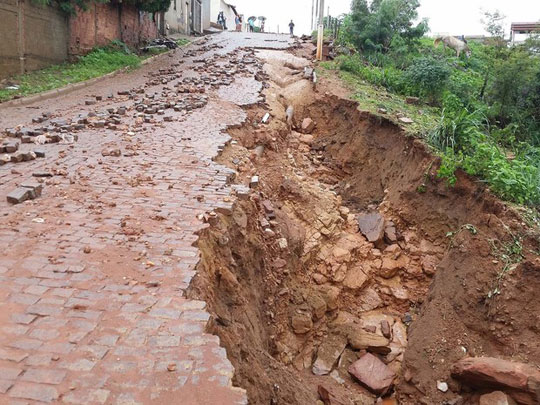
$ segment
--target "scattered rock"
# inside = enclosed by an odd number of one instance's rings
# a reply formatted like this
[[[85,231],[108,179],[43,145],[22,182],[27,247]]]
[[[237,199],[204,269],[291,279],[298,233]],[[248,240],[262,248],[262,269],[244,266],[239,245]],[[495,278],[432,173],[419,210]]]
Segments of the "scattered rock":
[[[445,393],[447,392],[449,388],[447,382],[437,381],[437,389],[442,392]]]
[[[482,395],[479,401],[479,405],[516,405],[515,401],[504,393],[500,391],[496,391],[489,394]]]
[[[259,176],[252,176],[250,181],[249,186],[251,188],[257,188],[259,184]]]
[[[362,384],[375,394],[385,394],[390,388],[392,386],[395,375],[393,371],[374,355],[367,353],[349,367],[348,371],[353,376]]]
[[[530,400],[531,405],[540,400],[538,396],[538,390],[540,387],[540,371],[536,368],[528,364],[510,361],[502,359],[489,357],[476,357],[474,358],[464,358],[453,365],[451,371],[452,376],[467,385],[478,388],[484,388],[488,387],[515,390],[520,396],[520,402]]]
[[[414,122],[413,120],[407,117],[400,117],[399,120],[401,123],[410,124]]]
[[[335,334],[326,338],[318,349],[317,356],[312,368],[313,375],[326,375],[330,373],[347,345],[347,339],[341,335]]]
[[[386,320],[382,320],[380,324],[381,330],[381,332],[385,338],[390,339],[391,337],[391,330],[389,322]]]
[[[384,235],[384,227],[385,223],[384,218],[380,213],[374,212],[375,213],[364,214],[360,214],[357,219],[360,230],[362,234],[366,237],[369,242],[377,243],[377,242],[381,241]]]
[[[418,105],[420,103],[420,99],[418,97],[414,97],[410,96],[408,97],[406,97],[406,103],[412,105]]]
[[[306,134],[311,134],[315,128],[315,122],[310,118],[305,118],[302,123],[302,127],[301,128],[303,133]]]

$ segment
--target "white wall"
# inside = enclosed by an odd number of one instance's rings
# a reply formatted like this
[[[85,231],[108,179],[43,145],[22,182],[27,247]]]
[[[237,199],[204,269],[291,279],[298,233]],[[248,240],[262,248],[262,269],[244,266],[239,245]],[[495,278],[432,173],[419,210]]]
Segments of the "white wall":
[[[210,22],[217,23],[217,19],[219,12],[223,11],[226,19],[227,30],[233,31],[236,29],[235,22],[235,14],[230,6],[222,0],[206,0],[205,4],[203,4],[203,25],[204,29],[210,28]]]
[[[190,0],[171,0],[171,4],[168,10],[165,14],[165,21],[170,27],[169,33],[176,33],[189,34],[189,22]],[[176,5],[176,11],[175,8],[175,3]]]

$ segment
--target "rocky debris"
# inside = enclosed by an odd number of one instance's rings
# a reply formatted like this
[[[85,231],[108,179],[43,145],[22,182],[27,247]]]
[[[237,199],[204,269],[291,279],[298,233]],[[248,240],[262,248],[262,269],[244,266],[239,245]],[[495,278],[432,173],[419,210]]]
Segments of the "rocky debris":
[[[116,146],[111,146],[104,148],[101,153],[104,157],[110,156],[117,157],[121,156],[122,154],[121,150]]]
[[[408,124],[414,123],[415,122],[411,119],[407,117],[402,117],[398,118],[401,123]]]
[[[394,222],[390,221],[386,221],[384,231],[384,237],[385,241],[389,244],[392,244],[397,242],[397,233],[396,228]]]
[[[301,131],[305,134],[311,134],[315,128],[316,125],[314,121],[310,118],[305,118],[302,122]]]
[[[370,352],[378,353],[384,355],[390,353],[391,349],[388,347],[390,342],[387,338],[376,333],[368,331],[359,326],[350,329],[348,335],[348,340],[351,347],[357,350],[366,350]]]
[[[408,96],[407,98],[406,96],[406,103],[412,105],[419,105],[420,103],[420,99],[417,97]]]
[[[357,218],[358,223],[360,231],[366,238],[370,242],[375,243],[379,242],[383,239],[385,230],[385,221],[383,216],[376,212],[371,213],[359,214]]]
[[[440,391],[444,393],[448,391],[449,388],[447,383],[442,381],[437,381],[437,389]]]
[[[391,257],[383,257],[381,267],[378,274],[382,277],[388,279],[393,278],[400,271],[404,271],[409,263],[409,259],[404,255],[398,254],[397,258]]]
[[[540,402],[540,371],[536,368],[527,364],[489,357],[475,357],[473,358],[464,358],[453,365],[451,371],[452,376],[467,385],[472,387],[484,389],[489,387],[504,390],[512,390],[511,395],[516,399],[518,403],[533,404]]]
[[[313,365],[312,370],[313,374],[318,375],[326,375],[330,373],[347,345],[347,339],[339,334],[334,334],[325,339],[318,349],[316,359]]]
[[[14,141],[10,141],[12,142],[6,142],[0,146],[0,153],[4,153],[2,152],[8,153],[12,153],[16,152],[19,148],[19,143]]]
[[[306,311],[297,310],[292,316],[291,323],[294,333],[299,334],[304,334],[310,332],[313,327],[312,314]]]
[[[382,320],[380,323],[381,332],[385,338],[390,339],[391,337],[391,330],[389,322],[386,320]]]
[[[249,187],[253,189],[253,188],[257,188],[259,184],[259,176],[252,176],[249,185]]]
[[[343,286],[352,290],[358,290],[363,288],[368,280],[368,276],[360,265],[357,265],[349,269],[343,281]]]
[[[348,372],[358,380],[362,384],[374,393],[382,395],[388,391],[391,387],[396,374],[377,357],[369,353],[367,353],[355,362],[348,368]]]
[[[479,405],[516,405],[516,402],[510,397],[504,393],[500,391],[494,391],[494,392],[480,396]]]

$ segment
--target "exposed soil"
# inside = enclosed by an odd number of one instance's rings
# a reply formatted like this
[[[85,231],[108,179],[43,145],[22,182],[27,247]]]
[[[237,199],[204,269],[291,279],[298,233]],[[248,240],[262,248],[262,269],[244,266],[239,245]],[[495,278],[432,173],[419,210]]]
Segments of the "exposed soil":
[[[303,69],[309,61],[284,52],[261,52],[257,55],[265,61],[266,104],[246,108],[249,117],[243,126],[228,129],[233,140],[218,159],[237,171],[238,199],[232,211],[209,213],[199,243],[203,258],[189,295],[206,300],[214,317],[210,330],[218,335],[236,369],[235,384],[247,389],[251,404],[314,404],[329,392],[331,404],[375,404],[378,396],[356,382],[347,371],[350,364],[367,352],[375,353],[397,375],[394,387],[382,394],[386,404],[476,404],[480,395],[450,378],[450,365],[466,356],[486,355],[539,364],[540,301],[536,297],[540,287],[539,243],[534,229],[525,223],[517,212],[492,196],[480,183],[459,172],[457,186],[450,188],[436,176],[438,162],[420,140],[405,136],[401,129],[385,119],[359,111],[355,102],[332,95],[323,82],[316,92],[309,80],[303,78]],[[385,236],[371,244],[359,230],[357,216],[366,213],[379,213],[385,220]],[[300,132],[304,118],[311,118],[316,124],[314,130]],[[447,382],[450,389],[445,394],[437,389],[437,381]],[[294,120],[287,122],[286,109],[294,105]],[[250,190],[246,187],[256,174],[260,182]],[[268,111],[272,116],[265,125],[260,122]]]

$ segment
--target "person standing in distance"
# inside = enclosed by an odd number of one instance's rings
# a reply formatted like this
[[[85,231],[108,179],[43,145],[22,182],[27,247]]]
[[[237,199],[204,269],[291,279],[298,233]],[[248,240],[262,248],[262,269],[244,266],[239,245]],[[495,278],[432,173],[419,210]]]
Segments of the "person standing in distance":
[[[293,36],[294,36],[294,29],[295,25],[292,19],[289,24],[290,31],[290,35]]]

